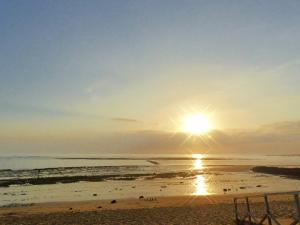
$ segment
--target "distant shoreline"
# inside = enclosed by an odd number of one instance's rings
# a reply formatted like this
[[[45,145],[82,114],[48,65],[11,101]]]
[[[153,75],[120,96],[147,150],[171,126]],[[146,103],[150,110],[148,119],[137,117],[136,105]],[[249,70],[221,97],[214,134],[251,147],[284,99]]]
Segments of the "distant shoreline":
[[[253,172],[269,174],[276,175],[285,176],[289,178],[300,179],[300,168],[291,168],[277,167],[259,166],[255,166],[257,167],[253,167],[252,170]]]
[[[78,160],[82,159],[87,160],[147,160],[145,161],[150,160],[195,160],[198,158],[196,157],[131,157],[133,158],[129,157],[52,157],[56,159],[67,160],[74,160],[78,159]],[[244,158],[240,158],[214,157],[208,157],[206,158],[204,157],[200,159],[203,160],[256,160],[258,159]]]

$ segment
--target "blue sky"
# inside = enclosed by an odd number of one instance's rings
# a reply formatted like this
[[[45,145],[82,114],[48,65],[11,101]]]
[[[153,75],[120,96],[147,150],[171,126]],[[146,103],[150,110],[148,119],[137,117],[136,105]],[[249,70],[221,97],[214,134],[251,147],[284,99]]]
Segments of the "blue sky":
[[[179,115],[182,109],[210,107],[215,113],[216,129],[253,129],[265,124],[283,121],[295,121],[299,119],[300,77],[298,73],[300,65],[300,1],[191,1],[91,1],[27,1],[1,0],[0,5],[0,120],[2,126],[0,134],[4,141],[9,137],[35,137],[53,135],[58,137],[91,135],[102,136],[114,132],[126,132],[148,130],[171,131],[173,125],[169,122]],[[128,122],[115,120],[113,118],[129,118]]]

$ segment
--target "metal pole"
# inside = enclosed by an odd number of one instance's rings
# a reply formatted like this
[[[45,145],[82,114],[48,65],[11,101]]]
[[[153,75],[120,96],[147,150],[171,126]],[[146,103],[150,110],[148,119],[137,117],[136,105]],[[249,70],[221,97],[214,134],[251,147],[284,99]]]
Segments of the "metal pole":
[[[239,223],[238,211],[237,200],[238,199],[234,199],[234,206],[235,212],[236,224],[238,225]]]
[[[300,195],[296,194],[294,196],[296,206],[297,214],[297,218],[299,225],[300,223],[300,209],[299,196]]]
[[[247,212],[250,225],[251,223],[252,225],[251,215],[249,202],[249,198],[247,196],[246,198]]]
[[[265,201],[266,211],[268,220],[268,224],[271,225],[272,225],[271,214],[268,200],[268,196],[266,194],[264,197]]]

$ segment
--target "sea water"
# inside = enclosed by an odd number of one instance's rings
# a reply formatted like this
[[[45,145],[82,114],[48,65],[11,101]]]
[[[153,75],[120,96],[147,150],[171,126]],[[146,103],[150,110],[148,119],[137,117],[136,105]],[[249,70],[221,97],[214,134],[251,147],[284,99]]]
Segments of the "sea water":
[[[300,156],[237,155],[215,155],[211,154],[201,155],[140,155],[136,154],[118,155],[83,155],[19,156],[0,156],[0,183],[9,180],[21,180],[33,178],[37,179],[53,177],[64,177],[75,178],[71,183],[60,183],[33,185],[26,182],[20,185],[10,185],[6,187],[0,187],[0,205],[44,202],[94,200],[128,198],[148,197],[190,195],[205,195],[250,193],[300,190],[300,180],[290,179],[283,177],[252,172],[251,167],[264,165],[271,166],[300,167]],[[97,182],[81,181],[79,177],[91,177],[89,176],[104,177],[104,179]]]

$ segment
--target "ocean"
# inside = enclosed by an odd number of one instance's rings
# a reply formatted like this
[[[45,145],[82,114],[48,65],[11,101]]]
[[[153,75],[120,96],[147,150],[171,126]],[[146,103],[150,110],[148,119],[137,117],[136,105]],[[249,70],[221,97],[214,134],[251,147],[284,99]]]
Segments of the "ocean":
[[[204,154],[188,155],[140,155],[136,154],[126,155],[84,155],[20,156],[0,156],[0,205],[23,204],[43,202],[70,201],[95,200],[128,198],[169,196],[188,195],[209,195],[290,191],[300,190],[300,180],[277,176],[252,172],[251,168],[255,166],[269,166],[300,167],[300,156],[250,155],[239,155],[235,154],[229,155]]]

